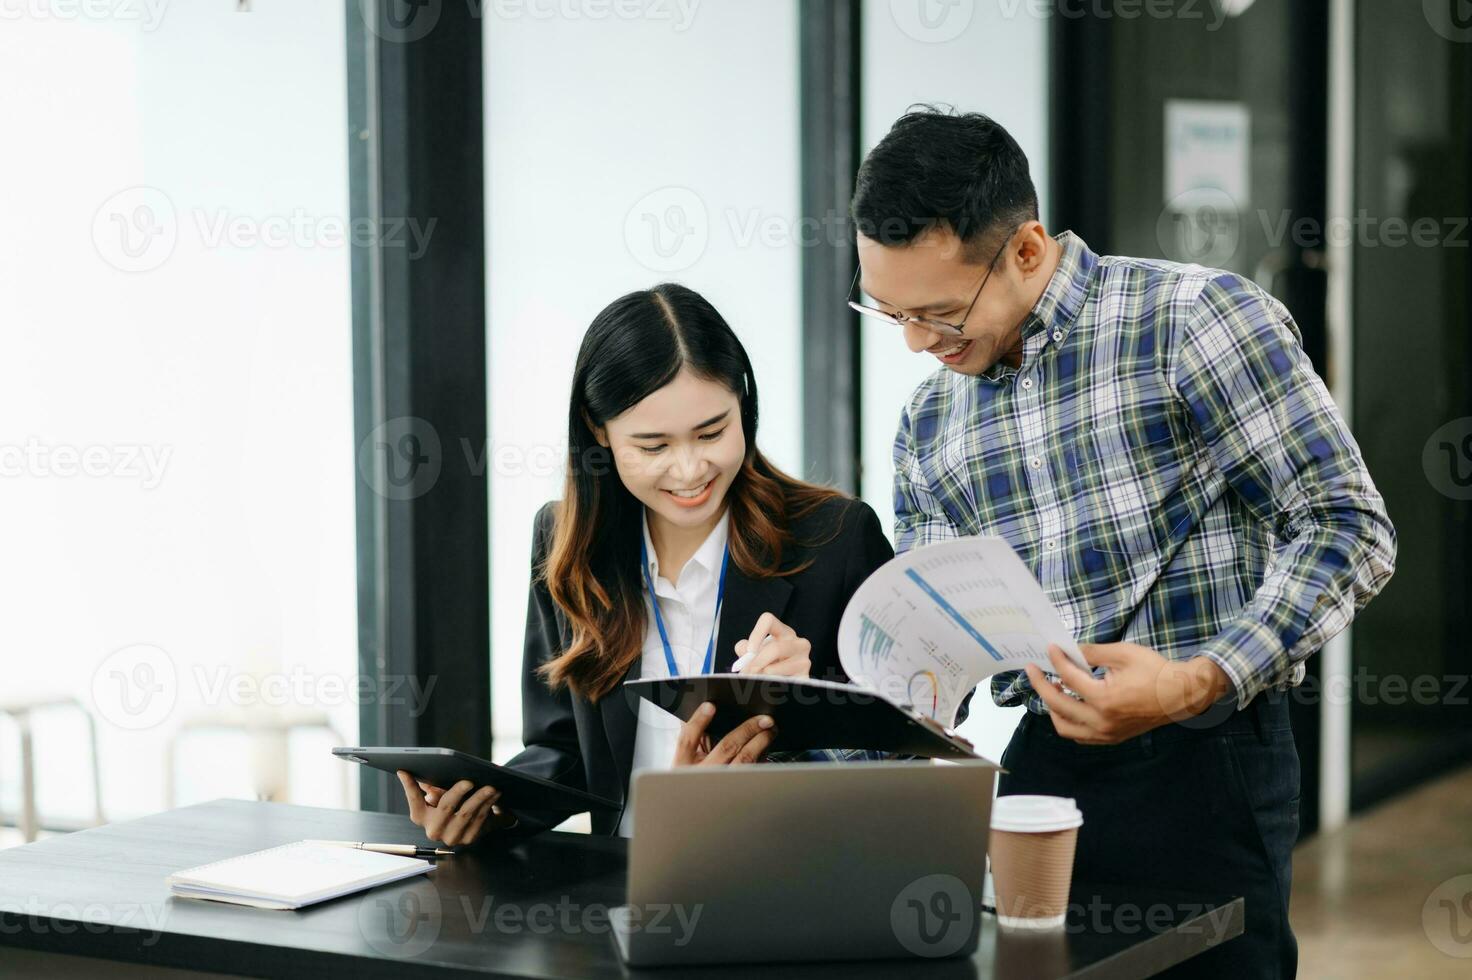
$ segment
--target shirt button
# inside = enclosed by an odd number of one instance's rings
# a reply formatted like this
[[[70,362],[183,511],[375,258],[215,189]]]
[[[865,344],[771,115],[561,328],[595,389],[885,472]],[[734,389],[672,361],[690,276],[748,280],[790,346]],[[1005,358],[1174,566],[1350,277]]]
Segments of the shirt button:
[[[1031,457],[1029,461],[1031,466],[1035,469],[1040,468],[1042,463],[1041,459],[1035,456]]]
[[[1024,378],[1021,383],[1023,388],[1029,390],[1033,387],[1033,382],[1031,378]]]
[[[1063,333],[1060,331],[1054,331],[1051,336],[1054,341],[1057,342],[1061,341],[1063,337]]]
[[[1048,550],[1056,550],[1057,546],[1057,541],[1050,539],[1045,542],[1045,545]]]

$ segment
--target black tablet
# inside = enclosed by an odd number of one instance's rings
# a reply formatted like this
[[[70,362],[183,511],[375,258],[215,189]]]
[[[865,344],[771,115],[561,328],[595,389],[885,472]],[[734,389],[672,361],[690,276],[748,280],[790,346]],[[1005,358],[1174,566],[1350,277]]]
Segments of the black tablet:
[[[391,773],[404,769],[421,781],[447,789],[461,780],[469,780],[478,787],[490,784],[502,793],[497,805],[510,810],[543,810],[573,812],[597,810],[618,810],[621,804],[452,749],[433,747],[338,747],[331,750],[335,756]]]

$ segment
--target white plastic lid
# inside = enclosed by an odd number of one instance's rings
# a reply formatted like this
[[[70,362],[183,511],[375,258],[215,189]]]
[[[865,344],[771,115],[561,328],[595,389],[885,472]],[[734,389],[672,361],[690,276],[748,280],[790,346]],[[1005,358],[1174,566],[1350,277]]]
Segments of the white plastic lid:
[[[993,802],[991,814],[991,829],[1011,832],[1049,832],[1065,830],[1081,826],[1083,822],[1082,813],[1077,807],[1073,798],[1036,795],[1009,795],[996,798]]]

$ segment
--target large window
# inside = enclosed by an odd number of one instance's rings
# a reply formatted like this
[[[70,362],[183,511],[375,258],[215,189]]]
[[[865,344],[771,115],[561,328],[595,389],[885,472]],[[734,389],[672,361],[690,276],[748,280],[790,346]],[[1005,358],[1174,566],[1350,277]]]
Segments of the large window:
[[[261,4],[238,14],[234,4],[104,4],[8,4],[0,31],[0,126],[7,135],[0,171],[0,492],[3,503],[3,705],[14,707],[71,697],[97,718],[104,814],[112,819],[228,794],[344,806],[356,798],[326,746],[357,735],[353,471],[343,4]],[[31,715],[41,823],[68,827],[92,819],[86,728],[79,710],[63,704]],[[0,823],[13,823],[20,801],[17,727],[0,712]]]
[[[498,759],[520,746],[520,675],[532,518],[543,501],[561,496],[570,380],[579,339],[594,315],[616,296],[671,279],[701,291],[730,322],[752,355],[762,400],[761,448],[782,467],[801,473],[799,274],[804,236],[825,233],[798,222],[797,7],[788,0],[746,0],[736,3],[614,5],[596,17],[593,7],[485,8],[489,377],[493,714]]]

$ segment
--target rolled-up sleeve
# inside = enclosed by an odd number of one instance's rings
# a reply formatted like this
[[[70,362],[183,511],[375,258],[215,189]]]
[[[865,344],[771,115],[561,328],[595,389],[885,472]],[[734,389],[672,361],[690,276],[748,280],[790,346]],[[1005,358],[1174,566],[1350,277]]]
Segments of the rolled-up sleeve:
[[[1394,573],[1396,534],[1346,423],[1301,346],[1297,328],[1282,305],[1236,276],[1222,275],[1205,285],[1177,339],[1169,371],[1172,387],[1182,399],[1215,467],[1252,515],[1271,529],[1276,541],[1263,579],[1252,598],[1226,626],[1196,651],[1219,665],[1233,683],[1239,707],[1286,676],[1293,668],[1343,629]]]

